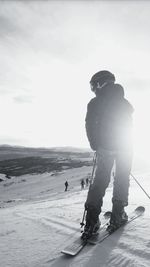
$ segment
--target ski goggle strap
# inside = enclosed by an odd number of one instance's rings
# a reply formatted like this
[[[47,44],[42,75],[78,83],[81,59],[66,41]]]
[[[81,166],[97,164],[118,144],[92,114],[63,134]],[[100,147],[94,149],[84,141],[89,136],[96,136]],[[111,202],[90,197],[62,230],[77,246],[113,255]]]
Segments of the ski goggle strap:
[[[96,92],[96,91],[101,89],[109,82],[104,82],[101,86],[99,82],[100,81],[96,81],[91,83],[90,81],[90,83],[91,91]]]

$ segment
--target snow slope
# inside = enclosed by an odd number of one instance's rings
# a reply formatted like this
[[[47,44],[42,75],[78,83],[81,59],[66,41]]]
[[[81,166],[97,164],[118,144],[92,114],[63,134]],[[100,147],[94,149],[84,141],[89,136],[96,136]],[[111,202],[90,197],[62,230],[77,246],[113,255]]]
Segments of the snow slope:
[[[87,188],[81,191],[80,184],[80,179],[86,177],[91,171],[91,167],[83,167],[70,170],[67,170],[62,173],[54,175],[47,173],[39,175],[26,175],[9,180],[0,182],[0,267],[47,267],[51,266],[56,267],[80,266],[93,267],[108,267],[112,266],[125,267],[150,267],[150,234],[149,230],[150,212],[150,201],[141,190],[132,178],[131,178],[129,205],[126,212],[132,211],[138,205],[144,205],[146,209],[144,216],[136,220],[111,236],[102,243],[95,246],[86,246],[79,255],[73,258],[62,255],[60,251],[76,236],[80,236],[80,223],[83,212],[84,203],[87,193]],[[134,174],[138,180],[150,195],[150,172],[142,173],[139,172]],[[104,199],[103,211],[100,217],[103,222],[103,212],[111,209],[111,204],[112,184],[110,184]],[[64,181],[69,180],[69,191],[64,193]]]

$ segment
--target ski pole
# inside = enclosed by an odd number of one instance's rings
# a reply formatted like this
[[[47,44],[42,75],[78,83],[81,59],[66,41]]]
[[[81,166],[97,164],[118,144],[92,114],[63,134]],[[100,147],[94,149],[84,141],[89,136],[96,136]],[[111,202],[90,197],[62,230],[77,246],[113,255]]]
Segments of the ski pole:
[[[80,223],[81,227],[81,229],[84,225],[85,216],[86,210],[84,208],[83,219],[82,217],[82,222]]]
[[[94,175],[96,164],[96,153],[95,151],[93,158],[93,165],[91,177],[91,185],[93,183]],[[80,223],[81,227],[81,229],[84,225],[84,222],[86,213],[86,209],[84,209],[83,217],[82,218],[82,222]],[[89,188],[90,190],[90,187]]]
[[[148,194],[137,180],[133,175],[131,172],[130,174],[135,181],[139,186],[148,198],[150,199],[150,198],[149,194]]]

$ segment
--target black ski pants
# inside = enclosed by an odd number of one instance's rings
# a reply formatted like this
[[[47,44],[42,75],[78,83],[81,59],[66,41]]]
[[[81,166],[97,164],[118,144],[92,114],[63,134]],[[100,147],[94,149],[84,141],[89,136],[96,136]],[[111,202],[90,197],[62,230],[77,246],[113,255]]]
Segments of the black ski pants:
[[[118,201],[122,201],[123,206],[127,206],[128,205],[129,183],[129,178],[131,170],[132,162],[132,152],[128,152],[124,151],[120,152],[115,152],[109,151],[102,149],[100,149],[97,153],[96,165],[96,169],[95,176],[93,182],[90,187],[87,198],[86,203],[85,203],[87,207],[91,207],[95,209],[98,214],[100,214],[102,205],[103,203],[103,198],[105,194],[106,189],[108,186],[110,181],[112,168],[115,162],[115,173],[113,187],[113,193],[112,202]]]

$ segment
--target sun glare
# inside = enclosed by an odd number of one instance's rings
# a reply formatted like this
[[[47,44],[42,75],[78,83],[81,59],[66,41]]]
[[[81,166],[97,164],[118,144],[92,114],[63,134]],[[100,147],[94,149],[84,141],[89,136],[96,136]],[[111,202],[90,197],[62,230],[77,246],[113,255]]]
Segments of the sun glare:
[[[135,109],[133,117],[134,124],[133,131],[133,135],[134,151],[135,155],[140,156],[145,160],[150,162],[149,156],[150,152],[150,133],[149,118],[150,110],[149,99],[149,95],[148,93],[136,95],[136,99],[134,99],[133,104]]]

